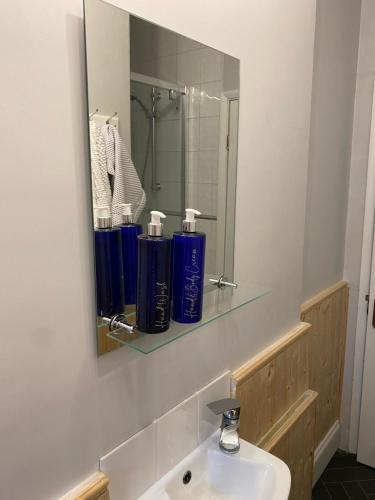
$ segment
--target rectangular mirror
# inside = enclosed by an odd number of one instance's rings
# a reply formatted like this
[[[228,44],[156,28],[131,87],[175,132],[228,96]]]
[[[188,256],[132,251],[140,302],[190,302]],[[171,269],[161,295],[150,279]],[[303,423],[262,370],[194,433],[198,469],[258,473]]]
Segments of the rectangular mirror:
[[[235,208],[239,101],[239,60],[194,40],[134,16],[123,10],[101,0],[85,0],[85,21],[90,144],[94,224],[98,223],[98,207],[108,206],[113,226],[122,222],[122,208],[116,204],[132,203],[133,219],[146,231],[151,209],[165,213],[164,232],[168,234],[181,230],[186,208],[191,207],[202,212],[197,218],[198,229],[206,234],[205,291],[210,290],[208,279],[223,275],[233,281]],[[104,126],[107,135],[104,142],[100,136]]]

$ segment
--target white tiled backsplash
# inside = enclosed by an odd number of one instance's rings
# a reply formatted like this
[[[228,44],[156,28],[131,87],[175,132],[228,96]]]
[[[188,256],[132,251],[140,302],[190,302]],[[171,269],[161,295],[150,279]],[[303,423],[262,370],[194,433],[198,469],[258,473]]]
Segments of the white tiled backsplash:
[[[150,425],[120,445],[100,459],[100,470],[108,475],[110,482],[109,487],[111,500],[132,500],[137,498],[156,481],[164,475],[196,447],[220,427],[220,416],[215,416],[206,406],[209,402],[230,396],[230,371],[226,371],[220,376],[156,420]]]

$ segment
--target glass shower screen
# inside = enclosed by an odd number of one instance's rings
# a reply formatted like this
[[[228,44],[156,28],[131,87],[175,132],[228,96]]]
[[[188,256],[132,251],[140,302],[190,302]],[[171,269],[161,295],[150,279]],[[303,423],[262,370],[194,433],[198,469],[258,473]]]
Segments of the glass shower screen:
[[[148,83],[131,80],[131,125],[132,135],[131,140],[132,158],[146,194],[147,200],[145,209],[140,219],[140,223],[145,227],[148,221],[150,210],[158,210],[164,212],[167,217],[165,221],[165,229],[168,234],[180,229],[185,207],[185,142],[184,109],[185,91],[171,87],[167,88],[158,87]]]

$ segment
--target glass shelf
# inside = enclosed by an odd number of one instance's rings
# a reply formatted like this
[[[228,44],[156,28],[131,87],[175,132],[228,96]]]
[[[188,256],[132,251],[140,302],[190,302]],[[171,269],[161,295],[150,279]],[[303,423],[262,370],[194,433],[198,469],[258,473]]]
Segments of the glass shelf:
[[[123,329],[114,330],[105,334],[111,339],[145,354],[148,354],[205,325],[227,314],[232,311],[258,299],[268,294],[272,290],[240,282],[237,289],[227,287],[220,289],[213,286],[211,291],[207,291],[204,295],[203,317],[200,322],[189,324],[178,323],[171,320],[170,327],[166,332],[157,334],[149,334],[137,331],[134,333],[129,333]],[[135,312],[133,307],[125,311],[128,323],[135,324]],[[108,328],[98,317],[98,327]]]

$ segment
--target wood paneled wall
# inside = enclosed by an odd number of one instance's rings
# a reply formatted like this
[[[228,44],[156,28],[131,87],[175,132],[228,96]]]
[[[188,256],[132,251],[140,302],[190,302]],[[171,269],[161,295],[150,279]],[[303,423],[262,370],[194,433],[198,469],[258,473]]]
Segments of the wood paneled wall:
[[[311,334],[312,341],[311,358],[310,388],[318,392],[317,411],[318,416],[316,424],[315,446],[316,448],[336,421],[340,419],[340,411],[345,350],[349,289],[346,282],[341,281],[315,296],[303,304],[301,308],[301,319],[312,325]]]
[[[236,397],[241,401],[241,436],[249,442],[257,443],[269,430],[309,388],[309,375],[310,341],[308,334],[311,325],[303,322],[269,348],[265,350],[232,374],[236,384]]]
[[[292,486],[290,500],[309,500],[311,496],[314,451],[340,416],[340,408],[345,350],[348,301],[348,287],[346,282],[341,281],[303,304],[301,312],[303,322],[232,374],[236,385],[236,395],[241,403],[241,437],[270,451],[281,458],[289,465],[292,476]]]
[[[280,427],[270,432],[265,441],[258,443],[259,446],[283,460],[290,468],[292,480],[291,485],[290,499],[299,500],[303,500],[311,498],[312,483],[314,462],[314,436],[316,416],[316,401],[318,394],[314,391],[306,391],[282,421]]]
[[[241,437],[269,451],[284,460],[290,468],[292,477],[291,500],[307,500],[311,497],[315,424],[315,402],[318,394],[309,390],[309,382],[311,350],[310,324],[302,323],[232,374],[236,385],[236,397],[241,401],[241,416],[240,433]]]

